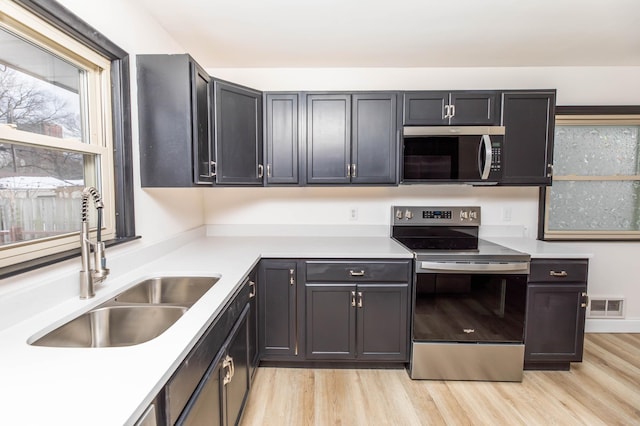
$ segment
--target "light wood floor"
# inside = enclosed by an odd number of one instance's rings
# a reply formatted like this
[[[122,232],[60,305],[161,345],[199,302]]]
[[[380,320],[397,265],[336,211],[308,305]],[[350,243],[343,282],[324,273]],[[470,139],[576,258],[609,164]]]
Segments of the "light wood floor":
[[[573,364],[570,372],[553,372],[525,371],[523,383],[412,381],[404,370],[258,368],[242,422],[242,426],[265,425],[281,426],[292,425],[395,425],[640,425],[640,334],[586,334],[584,362]]]

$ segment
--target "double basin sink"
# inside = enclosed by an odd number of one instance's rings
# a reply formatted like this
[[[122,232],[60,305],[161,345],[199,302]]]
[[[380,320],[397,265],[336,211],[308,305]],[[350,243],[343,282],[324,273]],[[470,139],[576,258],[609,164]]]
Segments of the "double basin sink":
[[[125,290],[110,300],[83,314],[29,343],[35,346],[60,347],[79,347],[94,348],[130,346],[146,342],[160,335],[172,325],[219,280],[219,277],[157,277],[144,280]]]

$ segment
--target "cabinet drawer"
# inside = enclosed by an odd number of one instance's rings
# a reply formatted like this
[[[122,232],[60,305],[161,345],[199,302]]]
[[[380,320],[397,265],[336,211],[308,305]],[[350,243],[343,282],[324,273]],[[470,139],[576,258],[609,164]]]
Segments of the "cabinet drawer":
[[[406,282],[410,281],[410,261],[335,261],[331,262],[313,261],[306,261],[306,281],[339,282]]]
[[[530,266],[530,271],[529,282],[587,282],[588,260],[584,259],[577,260],[573,259],[532,259]]]

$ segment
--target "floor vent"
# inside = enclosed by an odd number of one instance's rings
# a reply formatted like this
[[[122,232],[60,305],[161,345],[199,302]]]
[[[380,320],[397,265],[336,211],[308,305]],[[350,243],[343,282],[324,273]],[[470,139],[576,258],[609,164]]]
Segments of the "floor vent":
[[[589,307],[586,315],[590,318],[615,318],[617,319],[624,318],[624,297],[614,297],[592,296],[590,299]]]

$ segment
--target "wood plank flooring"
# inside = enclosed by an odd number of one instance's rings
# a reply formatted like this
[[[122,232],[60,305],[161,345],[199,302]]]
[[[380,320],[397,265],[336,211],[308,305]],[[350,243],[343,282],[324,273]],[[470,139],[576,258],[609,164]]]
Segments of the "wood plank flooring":
[[[584,362],[573,364],[570,372],[525,371],[523,383],[477,382],[412,381],[404,370],[330,369],[258,368],[242,422],[242,426],[331,425],[610,425],[640,425],[640,334],[586,334]]]

